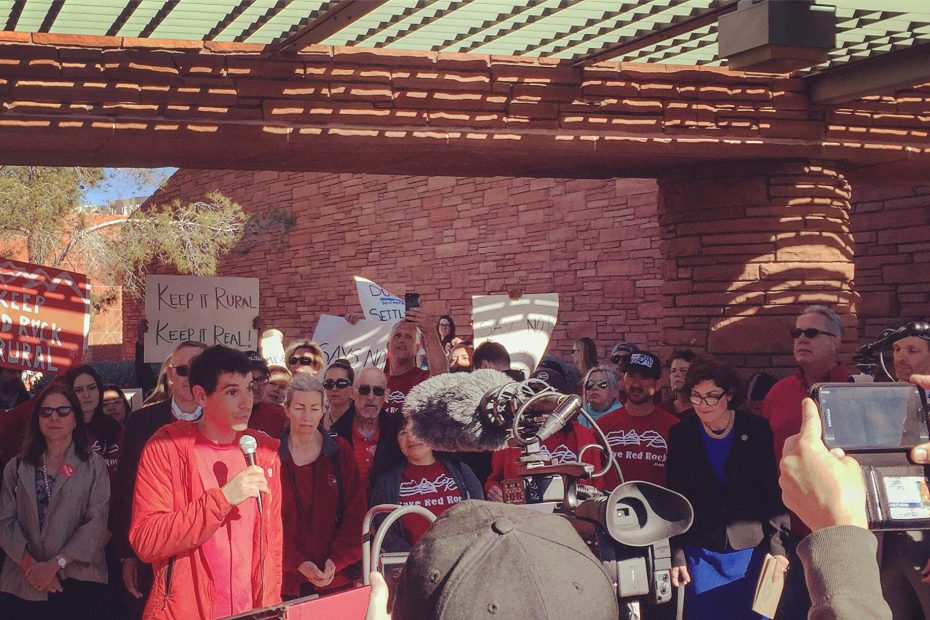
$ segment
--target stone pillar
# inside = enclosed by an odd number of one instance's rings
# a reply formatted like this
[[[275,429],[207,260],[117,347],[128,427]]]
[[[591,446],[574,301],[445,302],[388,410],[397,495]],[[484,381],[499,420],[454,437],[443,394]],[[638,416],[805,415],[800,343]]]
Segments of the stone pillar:
[[[757,370],[775,371],[780,375],[794,365],[789,332],[800,309],[815,302],[830,305],[844,318],[846,350],[856,343],[853,237],[849,229],[850,187],[843,175],[828,163],[753,163],[725,164],[674,171],[659,179],[659,218],[665,262],[663,296],[665,319],[663,335],[667,347],[690,347],[707,352],[749,374]]]

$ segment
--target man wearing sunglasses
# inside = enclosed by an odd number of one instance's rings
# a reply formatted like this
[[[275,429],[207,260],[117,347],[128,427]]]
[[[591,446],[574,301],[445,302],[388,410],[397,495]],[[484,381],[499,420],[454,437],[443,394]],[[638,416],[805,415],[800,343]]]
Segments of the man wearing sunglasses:
[[[812,305],[805,308],[796,319],[795,326],[789,333],[793,341],[793,354],[798,367],[795,373],[777,382],[768,393],[763,402],[761,415],[769,421],[772,429],[777,460],[781,461],[786,438],[800,433],[802,418],[802,402],[809,394],[810,386],[819,382],[846,382],[852,373],[838,358],[838,350],[842,341],[843,323],[839,316],[831,309],[822,305]],[[792,618],[805,618],[810,605],[803,570],[788,571],[783,597],[779,607],[779,617]],[[792,531],[787,547],[789,563],[795,567],[802,566],[795,550],[799,541],[811,531],[801,521],[792,514],[791,525]]]
[[[189,381],[190,363],[207,347],[203,343],[188,341],[177,346],[168,361],[167,380],[169,399],[149,405],[130,414],[127,418],[119,466],[111,498],[109,526],[113,536],[113,547],[122,563],[122,579],[127,595],[124,602],[130,616],[137,619],[141,616],[150,587],[152,575],[150,566],[141,564],[129,543],[128,536],[137,469],[143,448],[151,436],[162,426],[178,420],[193,422],[200,418],[201,410],[192,393]]]
[[[364,368],[354,376],[354,407],[334,422],[330,429],[331,433],[343,438],[352,445],[354,457],[358,466],[360,478],[365,487],[366,497],[372,481],[390,465],[393,459],[399,457],[400,452],[393,423],[385,407],[388,391],[388,379],[384,372],[373,366]]]
[[[813,305],[805,308],[797,318],[795,327],[789,334],[793,340],[793,351],[798,367],[796,372],[776,383],[768,393],[763,403],[761,415],[769,420],[773,432],[777,459],[781,460],[784,443],[787,438],[800,432],[802,416],[802,400],[809,395],[810,386],[819,382],[846,382],[852,373],[838,358],[838,350],[842,341],[843,323],[839,316],[831,309],[822,305]]]

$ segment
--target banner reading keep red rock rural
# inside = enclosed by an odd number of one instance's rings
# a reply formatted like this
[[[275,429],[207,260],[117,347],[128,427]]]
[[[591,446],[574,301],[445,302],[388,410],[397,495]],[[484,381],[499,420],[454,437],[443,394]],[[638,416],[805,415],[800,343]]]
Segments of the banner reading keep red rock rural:
[[[90,324],[90,309],[89,286],[85,275],[56,268],[0,258],[0,366],[12,368],[56,373],[82,361]]]

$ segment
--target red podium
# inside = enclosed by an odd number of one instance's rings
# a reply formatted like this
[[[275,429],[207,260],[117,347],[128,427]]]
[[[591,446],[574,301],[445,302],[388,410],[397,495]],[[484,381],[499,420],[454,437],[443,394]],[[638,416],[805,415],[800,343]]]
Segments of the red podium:
[[[357,588],[322,597],[315,595],[290,601],[274,606],[255,610],[227,618],[226,620],[365,620],[371,586],[363,586]]]

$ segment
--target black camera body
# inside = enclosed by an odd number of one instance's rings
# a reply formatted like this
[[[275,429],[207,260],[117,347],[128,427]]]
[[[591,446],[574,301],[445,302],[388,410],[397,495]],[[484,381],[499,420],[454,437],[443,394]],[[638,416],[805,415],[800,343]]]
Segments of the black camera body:
[[[671,570],[672,566],[671,537],[687,532],[693,520],[693,510],[687,499],[675,492],[654,484],[641,481],[627,482],[618,486],[608,495],[593,487],[581,483],[592,476],[594,467],[589,464],[574,462],[546,466],[538,455],[538,444],[525,445],[518,478],[503,481],[502,486],[505,501],[565,516],[595,556],[601,561],[603,569],[613,584],[619,601],[644,601],[654,603],[666,603],[672,599]]]

